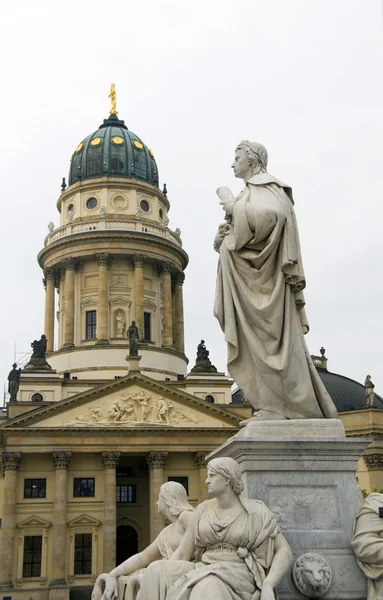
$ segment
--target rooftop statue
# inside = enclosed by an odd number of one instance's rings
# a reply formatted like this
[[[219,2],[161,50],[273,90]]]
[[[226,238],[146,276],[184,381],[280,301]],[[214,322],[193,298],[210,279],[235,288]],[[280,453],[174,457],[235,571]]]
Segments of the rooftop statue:
[[[365,387],[365,391],[366,405],[368,407],[373,407],[374,405],[375,394],[374,391],[375,386],[371,380],[371,376],[367,375],[364,383]]]
[[[240,467],[234,459],[226,457],[211,460],[208,465],[207,483],[209,494],[212,498],[199,505],[190,520],[188,528],[178,548],[169,561],[157,561],[148,566],[137,600],[217,600],[222,598],[234,600],[275,600],[275,589],[290,569],[292,561],[292,553],[288,544],[279,530],[275,515],[260,501],[247,499],[242,496],[243,488]]]
[[[31,346],[33,350],[31,359],[45,359],[45,357],[47,346],[47,339],[45,335],[43,334],[40,339],[41,340],[34,340],[31,344]]]
[[[14,403],[17,399],[17,394],[19,389],[20,381],[21,368],[17,369],[17,365],[15,362],[8,376],[8,392],[10,396],[9,401]]]
[[[188,502],[185,488],[179,482],[167,482],[161,486],[158,502],[158,512],[172,523],[160,532],[155,541],[143,551],[129,558],[110,572],[99,575],[95,584],[92,595],[92,600],[113,600],[117,597],[121,600],[133,600],[135,593],[135,588],[145,584],[146,567],[159,559],[169,559],[180,544],[194,510]],[[104,593],[102,593],[102,581],[105,585]]]
[[[267,172],[268,155],[266,149],[258,143],[243,140],[236,148],[233,167],[235,177],[243,179],[245,187],[236,199],[227,187],[218,188],[217,193],[226,214],[226,222],[219,227],[213,247],[220,253],[218,269],[214,312],[225,334],[228,352],[228,371],[243,392],[246,400],[256,409],[253,419],[337,418],[337,412],[332,400],[321,381],[308,352],[303,336],[308,330],[303,292],[305,281],[296,220],[293,205],[292,189],[279,181]]]
[[[201,372],[203,373],[212,372],[216,373],[217,371],[216,367],[212,364],[208,354],[210,354],[206,347],[204,339],[197,345],[197,353],[195,366],[191,370],[192,373],[196,373]]]
[[[139,332],[137,327],[135,321],[132,321],[131,325],[129,327],[127,332],[127,336],[129,340],[129,355],[132,356],[138,356],[138,348]]]

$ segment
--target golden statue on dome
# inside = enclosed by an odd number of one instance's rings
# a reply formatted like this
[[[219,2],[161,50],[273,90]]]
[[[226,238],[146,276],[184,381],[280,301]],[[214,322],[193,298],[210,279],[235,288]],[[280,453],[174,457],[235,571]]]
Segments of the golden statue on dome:
[[[111,84],[111,87],[109,96],[111,104],[110,115],[117,115],[118,113],[118,111],[116,109],[116,95],[115,84]]]

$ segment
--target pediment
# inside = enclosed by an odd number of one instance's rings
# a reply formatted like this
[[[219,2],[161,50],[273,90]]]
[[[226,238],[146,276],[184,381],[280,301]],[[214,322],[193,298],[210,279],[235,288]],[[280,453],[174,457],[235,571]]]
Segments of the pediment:
[[[73,527],[79,527],[88,526],[97,527],[102,523],[98,520],[90,516],[90,515],[83,514],[68,522],[68,526],[72,528]]]
[[[182,428],[193,429],[216,428],[238,429],[241,417],[230,410],[204,401],[177,388],[172,384],[168,385],[140,374],[131,374],[114,382],[93,388],[61,401],[16,417],[4,425],[5,429],[33,428],[89,430],[110,429],[165,429]]]
[[[30,528],[49,528],[51,524],[51,522],[47,521],[44,519],[36,515],[32,515],[32,516],[17,524],[17,527],[21,529]]]

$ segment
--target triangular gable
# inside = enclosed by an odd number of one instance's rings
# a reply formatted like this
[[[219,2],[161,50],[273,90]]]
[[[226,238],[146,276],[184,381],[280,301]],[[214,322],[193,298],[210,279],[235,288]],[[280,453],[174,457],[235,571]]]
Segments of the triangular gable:
[[[84,514],[83,514],[68,522],[68,526],[72,528],[73,527],[79,527],[88,526],[97,527],[102,523],[98,520],[88,515]]]
[[[103,384],[60,401],[19,416],[5,423],[3,429],[26,428],[73,428],[77,429],[114,428],[176,428],[190,427],[199,429],[205,427],[237,429],[242,418],[230,410],[206,402],[171,385],[164,384],[141,374],[135,373],[107,384]]]
[[[51,522],[47,521],[44,519],[36,515],[32,515],[32,516],[19,523],[17,523],[17,527],[21,529],[28,528],[48,528],[51,526]]]

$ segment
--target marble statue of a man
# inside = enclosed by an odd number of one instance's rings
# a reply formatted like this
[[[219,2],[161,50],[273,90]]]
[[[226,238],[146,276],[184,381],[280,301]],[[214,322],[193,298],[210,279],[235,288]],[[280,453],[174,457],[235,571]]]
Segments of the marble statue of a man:
[[[371,493],[366,499],[357,517],[356,522],[354,536],[351,543],[360,567],[368,579],[368,600],[381,600],[383,597],[383,494],[377,493]]]
[[[227,188],[219,188],[217,192],[226,213],[226,223],[219,227],[214,246],[220,255],[218,269],[214,312],[225,334],[228,350],[228,370],[247,399],[257,410],[253,418],[266,419],[337,418],[337,411],[310,358],[303,336],[308,331],[303,294],[305,282],[291,188],[279,181],[267,172],[267,150],[260,144],[243,140],[237,147],[233,165],[234,175],[244,180],[245,188],[236,199]]]

